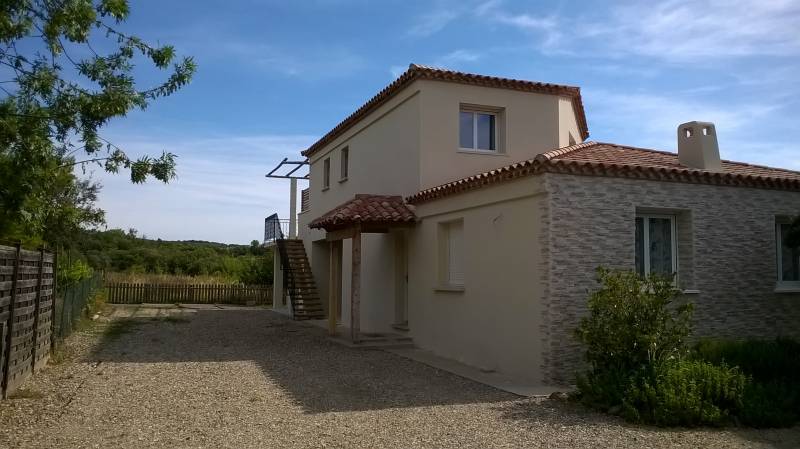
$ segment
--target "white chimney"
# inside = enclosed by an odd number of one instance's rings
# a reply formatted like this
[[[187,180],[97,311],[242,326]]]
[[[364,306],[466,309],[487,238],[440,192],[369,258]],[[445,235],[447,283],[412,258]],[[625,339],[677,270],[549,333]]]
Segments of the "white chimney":
[[[677,132],[678,142],[678,153],[680,164],[693,168],[721,172],[722,168],[715,128],[713,123],[707,122],[692,121],[679,125]]]

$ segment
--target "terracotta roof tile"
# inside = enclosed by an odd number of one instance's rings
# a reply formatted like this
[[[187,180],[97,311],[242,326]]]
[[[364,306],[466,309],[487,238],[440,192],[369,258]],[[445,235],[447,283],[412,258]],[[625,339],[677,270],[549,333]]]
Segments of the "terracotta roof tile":
[[[328,230],[343,228],[357,223],[368,224],[412,223],[417,220],[413,210],[413,206],[406,204],[401,196],[357,194],[354,198],[315,219],[309,224],[309,228],[320,228]]]
[[[605,176],[720,185],[739,186],[800,191],[800,172],[731,161],[722,161],[723,172],[715,172],[691,168],[681,164],[676,153],[618,145],[609,143],[586,142],[543,153],[534,158],[475,175],[421,191],[407,198],[408,203],[416,204],[453,194],[520,177],[547,172],[594,176]]]
[[[458,83],[523,91],[566,96],[571,98],[583,140],[589,137],[589,132],[579,87],[539,82],[496,77],[454,71],[415,64],[411,64],[408,70],[360,107],[307,149],[301,152],[303,156],[309,157],[342,134],[365,116],[376,109],[414,81],[420,79]]]

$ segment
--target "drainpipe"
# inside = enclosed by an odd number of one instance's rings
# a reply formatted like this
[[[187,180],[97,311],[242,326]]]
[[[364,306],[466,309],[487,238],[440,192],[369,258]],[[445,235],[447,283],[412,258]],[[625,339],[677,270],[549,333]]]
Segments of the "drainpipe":
[[[289,238],[294,240],[297,236],[297,178],[290,178],[291,185],[290,190],[290,206],[289,229]]]

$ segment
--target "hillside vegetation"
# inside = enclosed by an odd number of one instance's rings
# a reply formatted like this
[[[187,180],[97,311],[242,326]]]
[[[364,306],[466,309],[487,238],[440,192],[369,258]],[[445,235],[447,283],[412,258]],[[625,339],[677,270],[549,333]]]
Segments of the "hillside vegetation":
[[[211,277],[228,282],[251,284],[272,284],[272,250],[259,246],[259,241],[254,241],[249,245],[239,245],[200,241],[169,241],[140,238],[135,230],[124,231],[119,229],[104,231],[85,231],[74,243],[73,249],[83,257],[92,268],[110,273],[116,273],[162,275],[157,277],[163,280],[166,275],[201,277]]]

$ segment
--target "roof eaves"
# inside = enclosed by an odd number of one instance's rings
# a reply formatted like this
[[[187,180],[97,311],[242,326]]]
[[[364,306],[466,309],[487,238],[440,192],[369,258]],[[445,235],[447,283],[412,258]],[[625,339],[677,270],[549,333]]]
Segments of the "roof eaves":
[[[405,72],[342,121],[307,149],[300,153],[307,158],[338,137],[362,118],[380,106],[413,82],[418,79],[450,82],[526,91],[535,91],[548,94],[567,96],[571,98],[582,137],[585,141],[589,134],[579,86],[573,86],[497,77],[485,75],[473,74],[426,66],[412,63]]]
[[[685,167],[670,167],[631,163],[575,160],[567,158],[572,152],[598,146],[606,146],[664,154],[676,155],[670,152],[591,141],[549,151],[538,155],[533,159],[527,160],[423,190],[406,198],[407,203],[417,204],[444,197],[453,194],[472,190],[500,182],[546,172],[551,173],[585,176],[598,176],[718,185],[725,186],[737,186],[800,191],[800,172],[729,161],[723,161],[729,164],[773,170],[781,175],[769,176],[752,174],[713,172]]]

